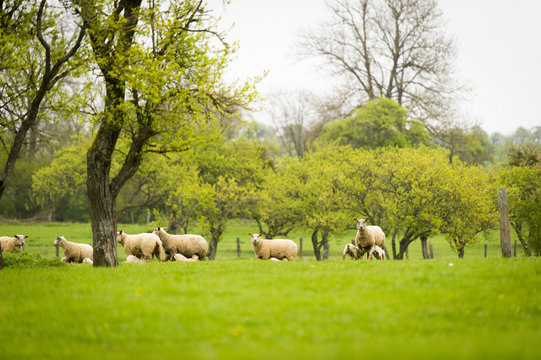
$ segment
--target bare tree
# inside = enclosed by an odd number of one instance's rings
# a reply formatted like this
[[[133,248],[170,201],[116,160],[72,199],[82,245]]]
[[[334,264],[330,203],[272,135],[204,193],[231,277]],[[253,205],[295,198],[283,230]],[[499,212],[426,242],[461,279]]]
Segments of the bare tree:
[[[376,98],[391,98],[410,111],[411,116],[423,120],[431,131],[437,127],[440,121],[448,121],[454,97],[460,92],[461,87],[454,83],[452,63],[455,55],[453,40],[444,34],[442,14],[434,0],[332,0],[327,3],[332,19],[315,29],[304,34],[301,39],[302,56],[323,57],[333,75],[344,77],[351,96],[355,99],[354,107]]]

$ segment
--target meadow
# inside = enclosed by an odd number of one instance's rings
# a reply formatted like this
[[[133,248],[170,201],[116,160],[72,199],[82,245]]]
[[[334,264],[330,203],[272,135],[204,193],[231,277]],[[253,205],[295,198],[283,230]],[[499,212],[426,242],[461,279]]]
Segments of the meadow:
[[[218,250],[217,260],[192,263],[174,263],[120,264],[115,269],[94,268],[90,265],[62,264],[54,257],[53,235],[63,235],[74,241],[81,241],[89,236],[89,224],[24,224],[30,236],[25,249],[31,254],[42,254],[48,261],[33,267],[12,260],[18,255],[6,254],[6,262],[13,264],[0,271],[0,359],[53,359],[73,358],[130,359],[135,357],[153,359],[170,357],[192,359],[277,359],[353,359],[365,357],[412,359],[533,359],[541,356],[537,340],[541,334],[541,259],[519,257],[504,260],[495,250],[497,242],[491,241],[488,259],[483,257],[483,246],[470,248],[465,259],[458,259],[441,238],[433,237],[436,258],[422,261],[413,247],[408,261],[342,261],[339,256],[349,234],[333,239],[330,261],[317,262],[309,255],[295,262],[279,263],[256,260],[249,250],[248,236],[243,237],[241,259],[236,258],[236,232],[255,232],[251,224],[239,221],[233,224]],[[148,230],[146,226],[123,225],[128,233]],[[16,224],[0,224],[0,233],[11,233]],[[126,255],[119,248],[119,258]]]

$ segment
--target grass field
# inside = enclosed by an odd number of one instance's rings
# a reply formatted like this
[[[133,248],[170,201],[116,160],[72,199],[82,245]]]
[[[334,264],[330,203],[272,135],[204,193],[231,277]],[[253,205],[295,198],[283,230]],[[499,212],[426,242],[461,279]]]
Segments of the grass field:
[[[218,259],[214,262],[122,264],[113,269],[94,268],[89,265],[48,263],[55,266],[9,266],[0,271],[0,359],[134,359],[184,358],[189,359],[356,359],[364,357],[414,359],[537,359],[541,356],[538,340],[541,335],[541,259],[520,257],[502,260],[496,251],[487,260],[474,248],[460,261],[440,239],[433,238],[437,256],[434,260],[421,260],[411,251],[409,261],[341,261],[338,255],[342,246],[333,243],[330,261],[316,262],[313,258],[289,263],[278,263],[255,260],[248,247],[248,239],[244,238],[241,260],[236,258],[234,236],[228,235],[218,250]],[[26,225],[28,232],[36,242],[27,242],[27,251],[54,259],[54,248],[51,244],[56,233],[78,242],[88,238],[89,226],[78,224]],[[231,227],[237,231],[254,231],[248,224],[238,223]],[[13,232],[12,225],[0,224],[0,233]],[[127,232],[145,231],[149,229],[125,226]],[[7,254],[6,263],[18,256]]]

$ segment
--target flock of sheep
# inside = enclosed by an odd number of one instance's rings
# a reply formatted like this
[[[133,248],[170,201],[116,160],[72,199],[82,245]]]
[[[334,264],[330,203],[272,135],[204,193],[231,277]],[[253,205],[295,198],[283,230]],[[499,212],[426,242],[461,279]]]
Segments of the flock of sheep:
[[[179,235],[168,234],[165,228],[158,227],[151,233],[145,233],[134,235],[130,235],[121,230],[117,232],[116,239],[122,246],[127,256],[126,262],[151,262],[155,256],[159,261],[178,261],[185,262],[205,260],[208,250],[208,243],[202,236],[189,234]],[[373,255],[378,259],[384,260],[386,256],[385,234],[379,226],[370,226],[366,224],[369,219],[355,219],[357,228],[355,244],[346,244],[341,259],[345,259],[347,255],[356,260],[360,259],[366,254],[368,259],[372,259]],[[291,240],[285,239],[263,239],[260,234],[249,234],[255,256],[260,259],[275,261],[294,261],[297,254],[297,244]],[[71,242],[62,236],[57,236],[52,245],[62,247],[64,251],[64,256],[61,260],[68,263],[93,263],[93,250],[91,245]],[[16,235],[12,237],[0,236],[0,252],[23,250],[24,246],[24,240],[29,236],[23,235]]]

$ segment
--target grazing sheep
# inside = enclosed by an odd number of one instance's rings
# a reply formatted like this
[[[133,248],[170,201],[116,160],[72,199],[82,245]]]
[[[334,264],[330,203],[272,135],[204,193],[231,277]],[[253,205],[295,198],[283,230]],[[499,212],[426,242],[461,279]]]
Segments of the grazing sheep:
[[[154,255],[160,261],[164,261],[164,256],[162,243],[160,239],[157,235],[150,233],[145,233],[133,235],[129,235],[121,230],[117,232],[116,239],[123,247],[126,255],[133,255],[139,258],[143,257],[147,261],[152,261]]]
[[[89,258],[84,258],[82,263],[85,264],[93,264],[93,260]]]
[[[199,257],[195,254],[190,258],[186,258],[184,255],[177,253],[172,256],[171,261],[184,262],[193,262],[198,261]]]
[[[262,239],[260,234],[248,234],[251,236],[251,240],[254,252],[257,258],[267,260],[275,258],[279,260],[294,261],[297,254],[297,244],[291,240],[285,239]]]
[[[86,257],[87,258],[93,260],[93,249],[91,245],[85,244],[76,243],[67,241],[64,236],[57,236],[53,244],[55,246],[59,245],[63,248],[65,256],[61,260],[68,263],[74,262],[77,263],[82,263]]]
[[[29,237],[26,235],[15,235],[12,237],[4,236],[0,237],[1,252],[3,253],[5,252],[16,251],[22,251],[25,243],[25,239]]]
[[[158,235],[162,242],[165,253],[165,260],[171,260],[174,255],[178,253],[181,254],[187,258],[191,258],[194,254],[201,260],[205,259],[208,249],[208,245],[206,240],[202,236],[189,234],[179,235],[168,234],[165,230],[167,229],[158,227],[159,228],[154,229],[154,234]]]
[[[366,251],[368,253],[367,258],[371,260],[373,254],[375,250],[375,246],[378,245],[381,249],[386,250],[385,239],[385,234],[379,226],[367,226],[366,223],[369,219],[354,219],[357,223],[357,231],[355,239],[355,243],[357,247],[363,250],[363,256]]]
[[[146,263],[147,261],[139,259],[139,258],[133,255],[128,255],[126,261],[126,263]]]
[[[346,244],[342,256],[343,261],[346,257],[347,254],[355,260],[360,259],[364,254],[364,252],[353,244]]]

